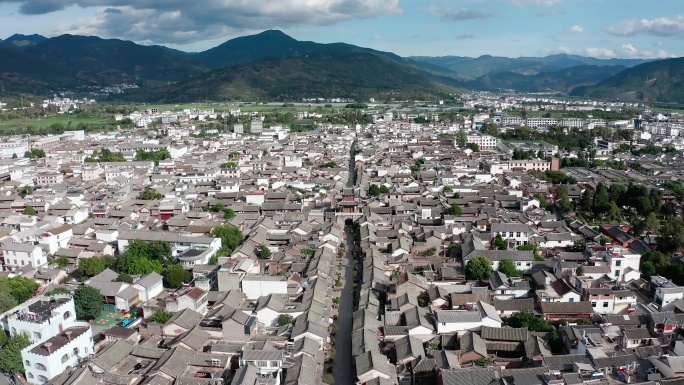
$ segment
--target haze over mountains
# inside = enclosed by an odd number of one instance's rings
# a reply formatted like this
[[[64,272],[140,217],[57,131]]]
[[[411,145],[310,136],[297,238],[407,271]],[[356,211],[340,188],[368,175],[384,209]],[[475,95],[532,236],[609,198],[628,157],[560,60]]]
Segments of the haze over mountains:
[[[575,95],[613,98],[617,96],[639,100],[678,102],[683,100],[678,87],[684,77],[681,59],[669,59],[651,62],[638,59],[601,59],[561,54],[542,57],[505,58],[485,55],[477,58],[451,56],[402,58],[394,54],[342,43],[324,44],[297,40],[279,31],[266,31],[259,34],[232,39],[218,46],[199,53],[188,53],[160,46],[146,46],[127,41],[89,36],[64,35],[48,39],[39,35],[14,35],[0,43],[0,72],[7,91],[41,94],[60,88],[136,82],[142,88],[128,97],[150,101],[231,100],[299,100],[306,97],[341,97],[362,99],[367,97],[408,98],[429,98],[466,89],[470,90],[571,93]]]

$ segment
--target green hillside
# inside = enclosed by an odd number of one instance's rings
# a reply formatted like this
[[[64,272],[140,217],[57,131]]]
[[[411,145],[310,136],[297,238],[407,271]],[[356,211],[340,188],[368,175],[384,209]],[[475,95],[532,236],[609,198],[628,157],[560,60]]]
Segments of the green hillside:
[[[266,59],[283,59],[293,57],[305,57],[309,55],[327,54],[334,55],[356,53],[371,53],[387,57],[394,60],[404,62],[402,58],[394,54],[356,46],[344,43],[338,43],[324,44],[307,41],[299,41],[278,30],[269,30],[254,35],[244,36],[229,40],[214,48],[192,55],[193,59],[206,66],[214,69],[231,67],[240,64]]]
[[[534,75],[527,76],[512,72],[503,72],[484,75],[473,81],[467,82],[464,84],[467,88],[479,90],[493,91],[506,90],[514,90],[520,92],[557,92],[564,93],[569,92],[579,86],[594,84],[616,74],[625,69],[623,66],[607,66],[582,65],[550,72],[544,72]]]
[[[424,74],[416,73],[412,66],[402,65],[386,57],[365,53],[353,53],[349,54],[320,54],[301,57],[262,60],[212,72],[180,83],[151,90],[142,90],[131,96],[139,100],[154,100],[174,103],[198,100],[271,100],[298,101],[303,98],[320,97],[342,97],[363,100],[369,97],[392,99],[433,99],[455,89],[438,83]]]
[[[43,93],[55,86],[69,86],[80,83],[85,83],[86,79],[80,79],[76,71],[56,65],[31,56],[23,52],[13,48],[0,48],[0,73],[7,93],[12,94],[19,92],[38,93]]]
[[[47,38],[41,35],[36,34],[30,35],[15,34],[4,40],[0,40],[0,48],[8,48],[25,49],[32,46],[39,44],[47,40]]]
[[[673,103],[684,104],[684,58],[660,60],[639,65],[621,72],[592,86],[582,87],[573,90],[572,94],[576,96],[615,99],[630,101],[643,101]]]
[[[58,37],[52,38],[25,50],[26,53],[42,60],[80,72],[88,73],[105,83],[113,83],[126,81],[143,83],[147,81],[160,82],[184,80],[197,75],[204,73],[207,69],[187,57],[159,47],[138,45],[132,42],[113,39],[103,39],[92,36],[83,36],[63,35]]]
[[[631,67],[646,62],[646,60],[638,59],[600,59],[564,54],[557,54],[543,57],[523,57],[513,58],[484,55],[476,58],[455,56],[429,57],[410,57],[409,59],[445,68],[453,72],[459,77],[469,79],[476,79],[481,76],[509,72],[525,75],[534,75],[544,72],[551,72],[582,65],[603,66],[618,66]]]

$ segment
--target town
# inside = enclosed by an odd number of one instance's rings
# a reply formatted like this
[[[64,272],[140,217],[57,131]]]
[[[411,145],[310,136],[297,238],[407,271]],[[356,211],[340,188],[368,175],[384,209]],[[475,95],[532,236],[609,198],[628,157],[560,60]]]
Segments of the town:
[[[564,100],[544,95],[515,96],[473,92],[459,101],[404,105],[334,99],[306,100],[295,113],[240,107],[150,108],[112,112],[112,130],[87,130],[74,122],[49,133],[7,135],[0,142],[0,312],[5,334],[0,334],[0,368],[13,383],[72,385],[202,384],[213,385],[415,384],[469,385],[681,384],[684,378],[684,267],[683,173],[684,116],[674,111],[657,111],[643,104]],[[31,107],[69,114],[98,105],[95,100],[54,98]]]

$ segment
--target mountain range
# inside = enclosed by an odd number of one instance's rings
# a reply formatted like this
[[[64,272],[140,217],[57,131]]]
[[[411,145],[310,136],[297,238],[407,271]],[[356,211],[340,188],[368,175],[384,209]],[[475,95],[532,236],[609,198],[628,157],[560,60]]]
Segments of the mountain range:
[[[670,85],[681,84],[683,63],[669,59],[650,62],[638,59],[600,59],[562,54],[543,57],[504,58],[485,55],[477,58],[452,56],[403,58],[394,54],[342,43],[324,44],[297,40],[279,31],[270,30],[254,35],[236,38],[203,52],[189,53],[161,46],[148,46],[122,40],[85,36],[65,35],[49,38],[38,35],[14,35],[0,42],[0,73],[7,92],[43,94],[62,88],[123,83],[135,83],[142,87],[124,97],[148,101],[237,100],[299,100],[306,97],[340,97],[360,99],[371,97],[382,99],[433,98],[466,90],[572,93],[573,95],[611,98],[617,97],[656,101],[683,101],[678,88]]]

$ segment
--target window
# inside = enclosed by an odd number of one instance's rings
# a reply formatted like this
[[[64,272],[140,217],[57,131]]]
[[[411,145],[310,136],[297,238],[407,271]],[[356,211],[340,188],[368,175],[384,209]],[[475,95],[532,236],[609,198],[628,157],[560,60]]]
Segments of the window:
[[[517,238],[521,237],[521,232],[517,232],[516,235],[516,237],[519,237]]]
[[[270,367],[274,367],[276,368],[280,366],[279,363],[279,361],[270,361]]]
[[[619,277],[620,275],[620,270],[616,270],[614,275],[616,276],[614,277]]]
[[[64,354],[61,359],[61,362],[64,363],[68,361],[69,360],[69,356],[68,354]]]
[[[546,302],[551,302],[551,299],[550,298],[546,298]]]
[[[521,262],[516,262],[517,267],[518,266],[521,266]]]
[[[40,363],[36,363],[35,366],[37,369],[41,370],[46,371],[46,367],[44,365]]]
[[[24,365],[27,367],[30,367],[31,366],[30,361],[26,360],[25,361]]]
[[[65,311],[63,318],[65,319],[69,318],[71,314],[70,313],[69,311]]]
[[[574,298],[569,298],[569,302],[572,302],[570,303],[574,302]]]
[[[16,328],[12,327],[11,330],[11,336],[15,336],[17,332],[16,333]]]
[[[615,262],[615,266],[618,267],[622,266],[621,265],[621,261],[620,260],[616,260]]]
[[[48,381],[47,377],[43,376],[44,375],[40,375],[37,377],[38,381],[42,382],[46,382]]]
[[[592,307],[596,307],[597,303],[598,302],[591,302]]]
[[[74,356],[74,357],[78,355],[79,351],[78,347],[76,347],[73,349],[72,356]]]
[[[604,302],[603,305],[604,309],[605,308],[609,307],[609,302]]]
[[[33,379],[34,377],[34,375],[32,373],[28,372],[27,375],[28,378]]]

